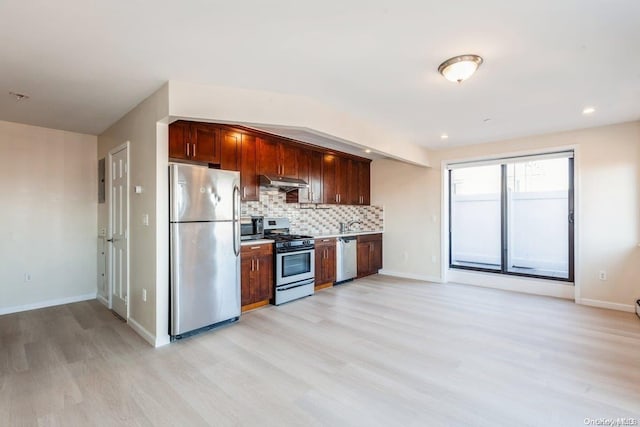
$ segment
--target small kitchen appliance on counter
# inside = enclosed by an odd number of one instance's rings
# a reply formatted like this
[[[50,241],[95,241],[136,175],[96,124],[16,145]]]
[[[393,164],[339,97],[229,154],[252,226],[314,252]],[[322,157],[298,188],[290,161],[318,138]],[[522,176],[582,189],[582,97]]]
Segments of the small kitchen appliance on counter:
[[[241,217],[240,221],[241,231],[241,240],[258,240],[264,238],[264,218],[261,216],[253,216],[251,217]]]
[[[278,305],[313,294],[315,285],[315,248],[313,237],[290,234],[290,224],[288,218],[264,218],[264,238],[275,240],[275,285],[273,303]]]

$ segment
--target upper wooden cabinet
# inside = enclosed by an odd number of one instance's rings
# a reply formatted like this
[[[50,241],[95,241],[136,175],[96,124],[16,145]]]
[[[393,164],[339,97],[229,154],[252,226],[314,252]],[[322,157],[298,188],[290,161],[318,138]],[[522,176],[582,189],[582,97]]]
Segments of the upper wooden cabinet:
[[[323,162],[323,153],[314,150],[306,149],[300,149],[298,155],[298,177],[309,184],[308,188],[297,190],[297,198],[294,202],[305,203],[323,203],[323,184],[322,180]]]
[[[224,170],[240,171],[241,147],[241,140],[242,134],[231,130],[221,129],[220,136],[221,134],[221,155],[220,168]]]
[[[256,172],[256,140],[255,136],[246,134],[237,130],[221,128],[221,157],[220,168],[226,170],[240,171],[240,189],[242,201],[259,201],[259,185]]]
[[[368,168],[369,164],[358,160],[333,154],[325,154],[323,157],[323,203],[328,204],[358,205],[364,204],[368,204],[370,198],[368,189],[361,189],[360,176],[368,176],[368,171],[361,173],[361,168]]]
[[[217,126],[211,124],[179,121],[169,125],[169,157],[173,159],[186,160],[203,163],[220,164],[221,152],[221,148],[219,130]]]
[[[258,175],[269,175],[284,176],[294,178],[298,178],[298,158],[299,148],[294,144],[274,138],[257,137],[258,171]]]
[[[357,176],[357,180],[358,184],[356,187],[357,191],[355,195],[354,204],[359,205],[370,205],[370,161],[354,161],[355,167],[355,172]]]
[[[370,160],[343,153],[330,153],[320,148],[235,126],[184,121],[180,120],[169,125],[169,156],[171,160],[195,163],[212,164],[220,169],[239,171],[241,178],[241,189],[242,201],[259,201],[259,175],[271,175],[302,179],[309,184],[309,188],[289,191],[286,198],[287,202],[304,203],[317,203],[351,205],[370,205]]]
[[[259,191],[259,184],[257,170],[257,150],[256,137],[254,136],[243,133],[241,139],[240,161],[241,187],[241,201],[259,201],[260,192]]]

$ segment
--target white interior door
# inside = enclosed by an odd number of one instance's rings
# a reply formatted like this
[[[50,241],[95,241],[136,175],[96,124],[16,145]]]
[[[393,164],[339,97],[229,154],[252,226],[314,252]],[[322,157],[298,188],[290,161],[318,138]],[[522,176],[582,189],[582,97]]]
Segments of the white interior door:
[[[129,264],[128,253],[129,204],[128,165],[128,145],[114,150],[110,155],[110,180],[109,184],[110,198],[110,225],[109,229],[110,255],[110,272],[109,276],[111,292],[110,296],[112,309],[124,319],[128,319]]]

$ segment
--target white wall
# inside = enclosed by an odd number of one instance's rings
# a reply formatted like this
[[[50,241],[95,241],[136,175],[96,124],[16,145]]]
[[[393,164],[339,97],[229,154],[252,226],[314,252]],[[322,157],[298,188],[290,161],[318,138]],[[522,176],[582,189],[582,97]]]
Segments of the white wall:
[[[372,169],[372,202],[385,206],[384,270],[410,276],[442,278],[440,255],[444,242],[441,238],[442,176],[441,161],[470,159],[572,146],[577,147],[576,162],[577,185],[576,230],[578,237],[576,275],[578,287],[577,302],[631,311],[635,299],[640,298],[640,164],[640,121],[583,130],[528,137],[519,139],[436,151],[431,153],[432,168],[422,168],[388,160],[374,161]],[[608,281],[600,281],[597,274],[601,270],[608,271]],[[430,258],[433,254],[438,257],[438,263],[432,263]],[[408,258],[403,256],[403,252],[409,252]],[[567,296],[563,291],[556,296]]]
[[[96,262],[97,228],[97,163],[96,156],[97,138],[93,136],[8,122],[0,121],[0,267],[0,314],[91,298],[95,298],[97,278]],[[31,281],[25,281],[25,274],[30,274]]]
[[[130,228],[129,233],[130,257],[129,322],[133,328],[152,344],[168,340],[168,248],[168,210],[165,199],[168,191],[167,165],[168,149],[166,126],[159,122],[165,121],[168,115],[168,85],[164,86],[132,110],[98,137],[98,149],[97,158],[104,158],[110,150],[128,141],[130,145],[129,157],[130,197]],[[99,227],[108,227],[107,206],[101,203],[98,214]],[[141,194],[134,193],[133,187],[139,185],[144,189]],[[149,225],[145,226],[142,222],[143,215],[149,215]],[[142,289],[147,290],[147,302],[142,301]]]

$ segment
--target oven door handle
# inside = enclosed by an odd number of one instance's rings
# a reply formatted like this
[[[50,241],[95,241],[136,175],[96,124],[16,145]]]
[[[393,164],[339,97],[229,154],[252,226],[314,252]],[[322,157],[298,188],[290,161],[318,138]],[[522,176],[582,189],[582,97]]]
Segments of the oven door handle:
[[[285,291],[297,288],[297,287],[306,286],[313,283],[313,281],[312,281],[308,283],[297,284],[293,286],[287,287],[282,287],[276,288],[276,291],[280,292],[281,291]]]

